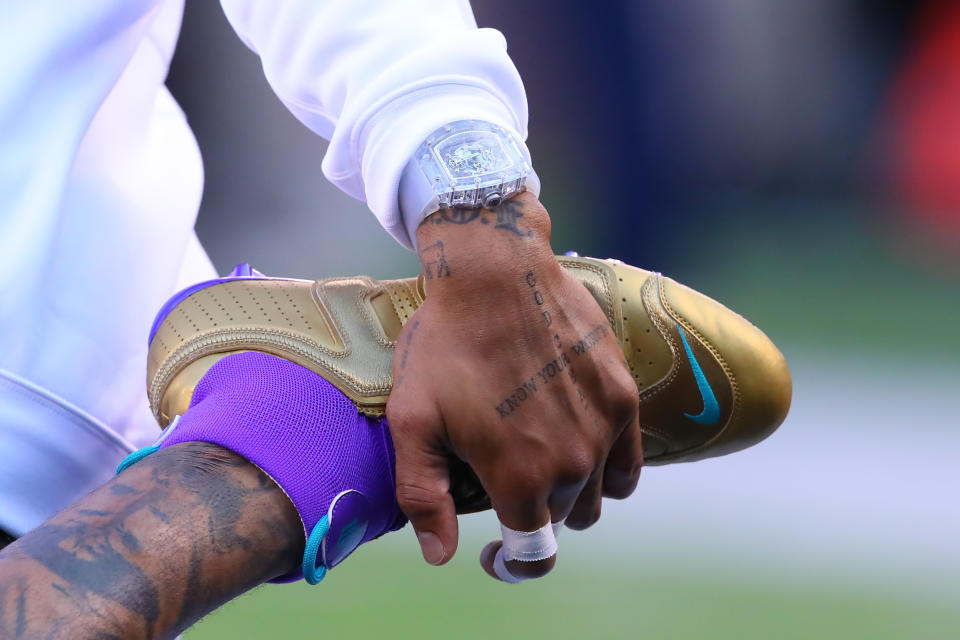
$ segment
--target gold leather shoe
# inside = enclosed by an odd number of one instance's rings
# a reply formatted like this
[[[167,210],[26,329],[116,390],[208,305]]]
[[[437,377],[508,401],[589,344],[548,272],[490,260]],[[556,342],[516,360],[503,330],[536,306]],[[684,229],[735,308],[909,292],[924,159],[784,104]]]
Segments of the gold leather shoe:
[[[784,356],[764,334],[745,319],[711,299],[668,278],[615,261],[576,257],[558,257],[559,263],[584,283],[601,307],[614,330],[638,387],[645,463],[649,465],[693,461],[734,452],[762,441],[783,422],[791,401],[791,379]],[[401,329],[425,298],[423,278],[379,281],[363,276],[308,281],[267,277],[242,264],[228,277],[195,285],[174,296],[159,313],[150,334],[147,382],[151,407],[162,428],[188,408],[196,384],[217,360],[237,351],[263,351],[312,369],[337,387],[366,415],[383,415],[392,384],[391,365],[395,341]],[[460,512],[484,508],[486,497],[465,464],[454,470],[453,491]]]

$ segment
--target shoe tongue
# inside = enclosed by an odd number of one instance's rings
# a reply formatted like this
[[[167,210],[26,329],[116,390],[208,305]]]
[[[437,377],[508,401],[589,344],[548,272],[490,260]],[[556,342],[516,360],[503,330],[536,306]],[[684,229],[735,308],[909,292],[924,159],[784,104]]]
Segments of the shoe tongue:
[[[249,263],[241,263],[236,265],[232,271],[224,277],[256,277],[263,278],[265,275],[252,267]]]

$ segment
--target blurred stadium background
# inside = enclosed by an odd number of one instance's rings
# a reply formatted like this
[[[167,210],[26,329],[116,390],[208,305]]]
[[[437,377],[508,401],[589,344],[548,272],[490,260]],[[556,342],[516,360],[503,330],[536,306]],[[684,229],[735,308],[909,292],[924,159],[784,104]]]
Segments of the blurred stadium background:
[[[960,417],[960,7],[960,3],[833,0],[622,0],[603,3],[473,0],[479,23],[503,30],[529,90],[531,148],[544,185],[543,200],[554,217],[554,248],[621,259],[666,273],[724,302],[761,326],[785,351],[795,377],[794,406],[784,426],[768,442],[733,456],[687,466],[648,468],[631,500],[607,504],[596,528],[563,536],[559,566],[547,580],[511,588],[490,581],[476,564],[480,547],[498,531],[492,513],[465,517],[459,554],[446,569],[425,566],[409,528],[362,549],[318,587],[269,585],[237,600],[187,633],[188,638],[287,637],[349,633],[351,638],[626,637],[715,638],[951,638],[960,634]],[[325,144],[296,122],[269,90],[255,56],[234,36],[216,3],[188,1],[183,33],[169,81],[198,137],[206,166],[206,190],[197,230],[221,273],[244,261],[270,274],[311,278],[334,274],[411,275],[418,263],[384,233],[364,207],[327,184],[319,171]]]

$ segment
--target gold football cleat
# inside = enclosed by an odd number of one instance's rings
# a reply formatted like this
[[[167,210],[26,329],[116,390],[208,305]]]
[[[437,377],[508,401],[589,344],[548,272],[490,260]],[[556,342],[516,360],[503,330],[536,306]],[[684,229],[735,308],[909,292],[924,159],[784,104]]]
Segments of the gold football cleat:
[[[791,401],[791,379],[785,359],[773,343],[751,323],[715,301],[668,278],[615,261],[576,257],[557,257],[561,265],[584,283],[601,307],[617,337],[638,387],[645,465],[693,461],[726,454],[754,445],[772,433],[784,420]],[[147,382],[151,407],[162,428],[188,408],[195,386],[215,361],[238,351],[261,351],[298,363],[323,376],[354,402],[361,413],[383,416],[392,385],[391,366],[395,342],[402,328],[425,298],[423,278],[381,281],[362,276],[311,281],[268,277],[242,264],[230,276],[192,286],[172,298],[159,313],[150,334]],[[454,467],[452,491],[461,513],[486,507],[486,496],[465,464]]]

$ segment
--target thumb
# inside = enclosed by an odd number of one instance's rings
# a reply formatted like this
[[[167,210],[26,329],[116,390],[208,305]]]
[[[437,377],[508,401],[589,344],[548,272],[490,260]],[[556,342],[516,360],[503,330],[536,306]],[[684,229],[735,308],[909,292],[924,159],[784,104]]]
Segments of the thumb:
[[[432,565],[441,565],[450,560],[456,551],[458,540],[458,526],[454,502],[450,492],[450,473],[447,452],[432,443],[433,439],[426,435],[434,431],[421,423],[414,426],[401,422],[393,437],[397,463],[396,480],[397,500],[400,507],[415,529],[424,559]],[[391,431],[395,426],[391,422]]]

